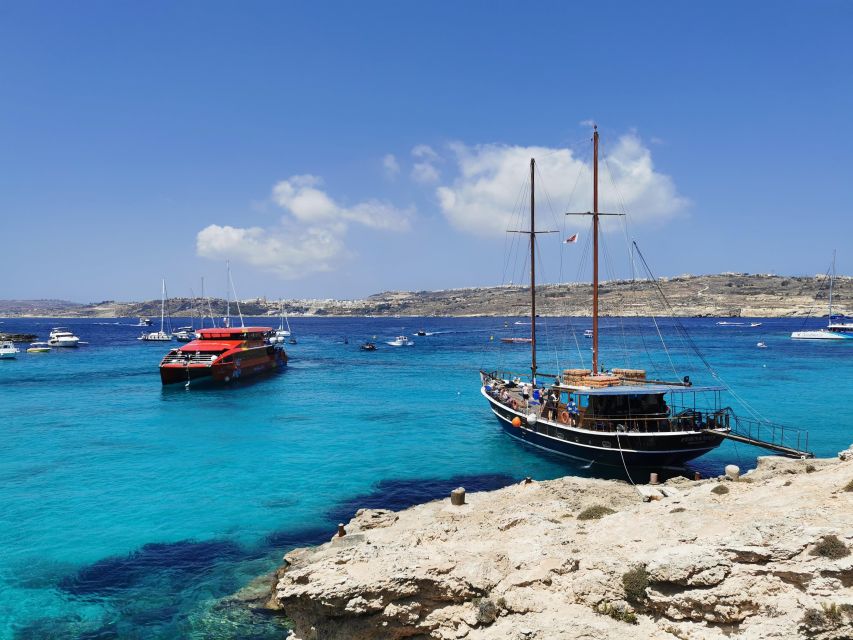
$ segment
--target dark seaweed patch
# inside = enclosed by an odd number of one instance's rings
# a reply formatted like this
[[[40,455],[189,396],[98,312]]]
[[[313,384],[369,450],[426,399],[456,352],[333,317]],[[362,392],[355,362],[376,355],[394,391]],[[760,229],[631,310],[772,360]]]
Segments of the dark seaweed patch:
[[[449,496],[450,491],[461,486],[468,492],[492,490],[505,487],[515,482],[514,478],[506,474],[482,474],[480,475],[462,475],[444,479],[429,478],[423,479],[389,479],[378,482],[372,492],[352,497],[341,502],[328,512],[328,517],[335,522],[347,522],[360,508],[383,508],[397,511],[418,504]]]
[[[209,569],[219,562],[233,562],[243,558],[246,554],[238,545],[229,541],[217,540],[203,541],[185,540],[172,543],[149,543],[128,555],[105,558],[81,569],[75,574],[61,580],[58,587],[73,595],[107,595],[132,588],[156,575],[179,582],[183,582]]]

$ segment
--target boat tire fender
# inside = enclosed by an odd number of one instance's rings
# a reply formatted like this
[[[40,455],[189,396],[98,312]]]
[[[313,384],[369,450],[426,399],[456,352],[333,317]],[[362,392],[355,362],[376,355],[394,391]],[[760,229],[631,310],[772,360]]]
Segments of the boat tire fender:
[[[511,402],[511,406],[513,410],[517,410],[519,408],[519,404],[517,400],[516,399],[512,399]]]
[[[565,425],[569,425],[570,418],[569,414],[567,410],[561,410],[558,416],[559,422]]]

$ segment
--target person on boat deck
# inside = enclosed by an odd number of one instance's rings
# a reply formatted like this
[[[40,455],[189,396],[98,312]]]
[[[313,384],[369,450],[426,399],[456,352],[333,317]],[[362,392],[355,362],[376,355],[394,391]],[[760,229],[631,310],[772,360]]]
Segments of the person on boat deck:
[[[578,418],[579,414],[579,410],[577,405],[571,395],[569,395],[567,401],[567,410],[569,414],[572,425],[576,425]]]
[[[544,407],[546,415],[546,419],[552,420],[555,419],[559,400],[559,393],[556,389],[552,389],[546,394]]]
[[[500,398],[501,402],[506,403],[510,402],[509,401],[509,394],[505,388],[501,390],[500,394]]]
[[[530,385],[526,384],[523,384],[521,388],[522,397],[526,404],[529,400],[530,396]]]

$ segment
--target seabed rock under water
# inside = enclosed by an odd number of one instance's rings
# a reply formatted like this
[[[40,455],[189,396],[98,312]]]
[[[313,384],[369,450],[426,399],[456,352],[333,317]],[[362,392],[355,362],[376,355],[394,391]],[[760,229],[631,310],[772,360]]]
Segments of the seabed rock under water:
[[[664,484],[664,497],[646,502],[634,488],[622,482],[569,477],[545,482],[524,482],[500,490],[466,494],[466,504],[452,507],[449,498],[398,511],[362,510],[345,526],[347,534],[320,546],[290,551],[278,572],[267,606],[289,617],[299,640],[437,639],[611,639],[637,638],[682,639],[853,638],[853,447],[836,460],[789,460],[773,457],[760,458],[756,469],[735,480],[716,479],[694,482],[679,477]],[[729,492],[711,492],[722,484]]]

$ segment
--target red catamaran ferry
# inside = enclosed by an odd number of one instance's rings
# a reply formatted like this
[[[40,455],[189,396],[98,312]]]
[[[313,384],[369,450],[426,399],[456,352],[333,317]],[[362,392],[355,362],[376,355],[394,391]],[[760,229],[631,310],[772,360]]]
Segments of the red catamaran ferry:
[[[210,328],[198,330],[196,339],[169,352],[163,359],[160,365],[161,380],[164,385],[202,379],[225,383],[281,368],[287,364],[287,356],[282,346],[277,344],[270,344],[269,338],[275,334],[270,327],[235,327],[231,328]]]

